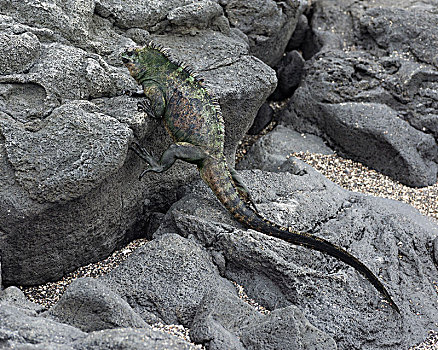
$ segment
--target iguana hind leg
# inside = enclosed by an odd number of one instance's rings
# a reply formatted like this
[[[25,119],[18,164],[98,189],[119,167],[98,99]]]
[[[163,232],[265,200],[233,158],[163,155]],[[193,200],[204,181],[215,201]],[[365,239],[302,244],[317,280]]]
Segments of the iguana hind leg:
[[[138,142],[134,141],[130,147],[130,149],[134,151],[138,156],[152,167],[158,167],[159,165],[151,153],[141,146]]]
[[[257,207],[256,206],[250,194],[250,193],[239,174],[237,173],[235,169],[230,167],[229,169],[232,177],[232,179],[240,197],[241,197],[243,201],[250,205],[253,210],[258,213]]]
[[[134,152],[142,159],[148,163],[150,167],[144,170],[139,177],[140,179],[148,172],[155,172],[160,173],[165,171],[171,167],[177,159],[180,159],[190,163],[197,164],[203,161],[208,155],[199,147],[185,142],[181,142],[170,145],[168,149],[164,151],[159,161],[155,160],[151,154],[137,143],[133,143],[136,147],[131,147]]]

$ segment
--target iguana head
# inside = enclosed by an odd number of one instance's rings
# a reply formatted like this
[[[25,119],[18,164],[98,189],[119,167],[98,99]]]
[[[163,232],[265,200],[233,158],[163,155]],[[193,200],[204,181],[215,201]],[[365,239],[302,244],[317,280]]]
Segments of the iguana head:
[[[144,47],[130,48],[120,55],[123,62],[128,69],[132,77],[140,84],[147,80],[152,79],[158,81],[164,80],[168,74],[171,63],[165,55],[162,48],[152,43],[151,43]]]
[[[128,69],[132,77],[138,81],[137,76],[138,78],[139,72],[140,74],[141,66],[139,56],[139,54],[140,48],[130,48],[121,54],[121,58],[123,62]]]

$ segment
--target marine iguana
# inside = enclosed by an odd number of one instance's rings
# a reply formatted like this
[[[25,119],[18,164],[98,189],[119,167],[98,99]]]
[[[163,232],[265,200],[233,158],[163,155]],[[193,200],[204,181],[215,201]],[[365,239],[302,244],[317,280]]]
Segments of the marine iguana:
[[[299,232],[289,227],[283,227],[262,217],[251,203],[248,191],[234,169],[229,167],[224,155],[224,123],[219,104],[192,69],[172,58],[168,51],[156,43],[150,43],[144,47],[127,49],[121,56],[122,60],[132,76],[142,87],[146,98],[139,103],[139,109],[144,111],[149,117],[162,119],[164,125],[174,142],[162,155],[160,160],[154,159],[151,154],[137,143],[133,143],[132,150],[150,165],[140,174],[140,179],[148,172],[161,173],[170,168],[177,159],[196,164],[202,178],[225,207],[243,225],[267,235],[278,238],[290,243],[319,251],[330,255],[353,267],[367,279],[383,296],[395,311],[400,312],[397,306],[384,286],[369,268],[348,252],[324,239],[304,232]]]

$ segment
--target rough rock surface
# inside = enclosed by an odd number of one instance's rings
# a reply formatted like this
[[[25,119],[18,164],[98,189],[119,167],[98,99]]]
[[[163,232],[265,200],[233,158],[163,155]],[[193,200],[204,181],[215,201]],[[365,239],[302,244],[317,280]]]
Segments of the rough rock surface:
[[[127,149],[134,138],[145,144],[158,156],[171,141],[160,124],[137,111],[138,98],[126,95],[126,91],[135,92],[138,88],[119,58],[119,54],[128,47],[144,44],[152,39],[168,47],[175,58],[193,66],[220,100],[226,125],[226,155],[232,164],[238,142],[250,126],[259,107],[275,87],[276,77],[272,69],[251,54],[247,36],[235,28],[231,28],[222,7],[215,1],[206,0],[194,2],[184,0],[141,2],[105,0],[33,1],[29,3],[16,0],[0,2],[0,254],[2,258],[2,280],[5,285],[17,284],[30,285],[57,279],[77,267],[106,257],[116,248],[140,232],[137,228],[147,227],[151,217],[167,210],[175,198],[171,190],[195,176],[195,167],[179,164],[162,176],[152,175],[140,183],[137,176],[146,165]],[[287,18],[293,27],[299,2],[290,2]],[[268,35],[273,46],[275,32]],[[281,8],[277,14],[284,19]]]
[[[73,282],[57,304],[46,313],[47,316],[60,322],[68,324],[87,332],[102,330],[112,328],[141,328],[147,326],[144,320],[136,313],[132,309],[127,302],[118,295],[97,280],[92,278],[82,278]]]
[[[42,318],[31,306],[25,306],[9,297],[0,298],[2,314],[0,332],[6,345],[25,344],[31,341],[38,346],[82,349],[92,344],[97,350],[124,344],[129,348],[149,343],[151,337],[164,342],[156,345],[158,349],[167,347],[165,341],[175,341],[155,333],[148,337],[149,327],[113,329],[112,320],[129,317],[137,314],[146,322],[182,323],[191,329],[193,340],[214,349],[332,349],[395,349],[406,348],[422,340],[438,321],[435,282],[438,276],[433,256],[433,245],[438,233],[437,226],[408,205],[390,200],[349,192],[333,184],[309,166],[299,163],[302,170],[295,175],[288,172],[277,173],[248,170],[240,173],[248,185],[259,210],[265,216],[279,223],[317,234],[348,249],[380,276],[401,309],[401,315],[397,314],[386,304],[372,286],[350,267],[321,253],[294,246],[251,230],[244,230],[218,202],[204,184],[198,183],[190,188],[166,215],[151,242],[139,249],[108,275],[95,282],[85,278],[73,284],[59,303]],[[244,286],[249,296],[272,311],[267,315],[263,315],[237,298],[235,290],[228,278]],[[79,329],[57,322],[63,318],[64,322],[83,327],[82,320],[88,320],[92,328],[95,322],[107,329],[84,335]],[[20,321],[42,328],[40,339],[23,333]],[[16,289],[6,293],[2,295],[16,295],[16,300],[21,298]],[[49,319],[55,315],[58,321]]]
[[[189,194],[174,205],[167,215],[166,224],[157,231],[156,235],[173,230],[188,238],[194,236],[212,253],[222,275],[243,285],[249,296],[272,311],[294,304],[302,311],[311,324],[335,339],[338,349],[395,349],[406,348],[424,339],[429,329],[434,329],[437,318],[435,311],[437,307],[435,284],[438,274],[432,253],[432,243],[438,233],[438,226],[408,205],[394,201],[346,191],[335,185],[308,166],[304,166],[305,171],[296,176],[288,173],[265,173],[258,170],[240,172],[252,193],[259,210],[267,217],[284,225],[291,225],[299,230],[312,232],[346,248],[379,275],[401,309],[400,315],[394,312],[368,282],[350,267],[323,254],[284,243],[256,232],[233,229],[230,225],[239,227],[202,185],[194,190],[198,195]],[[219,338],[230,339],[227,331],[223,330]],[[221,328],[214,322],[216,331]]]
[[[132,131],[128,126],[109,116],[98,112],[97,108],[93,104],[83,101],[68,102],[56,109],[46,118],[42,124],[34,129],[28,127],[3,114],[0,123],[0,127],[5,140],[5,148],[8,155],[8,159],[14,170],[15,178],[19,185],[27,191],[31,199],[41,203],[51,203],[71,201],[82,196],[98,185],[115,170],[123,166],[129,144],[132,139]]]
[[[283,164],[287,162],[293,152],[307,152],[323,154],[333,154],[333,151],[324,143],[322,139],[312,134],[300,134],[295,130],[279,125],[269,133],[258,140],[250,149],[247,155],[237,166],[238,169],[253,169],[255,168],[267,171],[278,171]]]
[[[10,305],[0,304],[0,347],[7,349],[25,349],[72,350],[93,349],[97,350],[112,349],[151,349],[188,350],[196,348],[191,344],[172,335],[151,329],[147,324],[144,328],[125,328],[109,329],[87,333],[71,326],[53,321]]]
[[[321,136],[338,152],[390,176],[403,183],[412,186],[426,186],[437,182],[438,163],[438,98],[436,93],[438,81],[438,63],[434,49],[438,44],[438,19],[433,2],[418,2],[412,1],[358,2],[346,0],[336,2],[323,0],[315,2],[311,24],[314,47],[320,51],[306,62],[304,78],[283,114],[283,120],[300,132],[309,132]],[[302,45],[305,56],[306,48]]]
[[[251,53],[271,66],[275,65],[281,58],[285,48],[295,28],[305,3],[294,1],[255,0],[242,2],[238,0],[227,0],[219,2],[224,5],[224,11],[230,23],[230,25],[237,28],[247,35],[251,49]]]
[[[0,74],[7,74],[15,72],[20,73],[30,68],[34,63],[38,56],[40,49],[40,43],[37,37],[33,33],[12,34],[0,33]],[[11,60],[9,54],[10,50],[16,52],[16,59]]]
[[[333,149],[369,164],[408,184],[419,186],[436,182],[438,157],[436,27],[437,19],[434,1],[388,0],[383,4],[355,0],[319,1],[302,17],[302,1],[171,0],[146,2],[109,0],[0,1],[0,285],[33,284],[57,278],[80,265],[102,259],[122,243],[141,233],[152,239],[109,274],[98,279],[83,278],[74,282],[55,306],[46,311],[27,300],[16,286],[0,290],[0,348],[73,350],[92,349],[195,349],[193,344],[149,327],[156,322],[181,324],[190,329],[191,340],[209,350],[322,349],[405,349],[423,340],[438,324],[436,292],[438,244],[438,226],[407,205],[343,190],[289,154],[301,151],[331,153]],[[395,313],[368,282],[352,268],[323,254],[292,245],[244,228],[227,213],[204,184],[195,183],[178,191],[174,189],[194,178],[195,168],[180,163],[164,174],[150,174],[142,183],[136,178],[145,165],[127,149],[134,138],[159,155],[171,142],[161,126],[137,111],[138,97],[124,93],[138,89],[119,60],[119,55],[126,47],[143,44],[152,39],[170,49],[173,56],[192,65],[219,99],[226,122],[226,156],[233,165],[235,148],[267,96],[274,90],[276,80],[272,70],[262,63],[277,64],[287,43],[288,51],[280,67],[281,99],[291,94],[299,81],[304,57],[304,78],[287,107],[277,117],[281,124],[254,145],[239,168],[264,169],[240,171],[261,214],[278,223],[314,233],[346,248],[378,274],[401,309],[401,315]],[[231,280],[243,285],[248,295],[270,311],[263,314],[239,298]],[[290,36],[298,21],[298,32]],[[272,111],[265,105],[268,120]]]
[[[257,135],[272,121],[274,114],[274,112],[271,106],[267,102],[262,105],[258,111],[253,123],[247,133],[249,135]]]
[[[206,344],[210,350],[220,350],[267,349],[336,349],[336,345],[333,339],[326,334],[310,324],[304,316],[296,307],[292,306],[275,310],[267,315],[261,314],[237,297],[226,293],[213,293],[216,295],[207,295],[200,307],[191,326],[191,336],[194,341]]]
[[[207,291],[218,289],[231,292],[235,290],[230,282],[220,277],[217,269],[207,252],[203,251],[199,245],[174,234],[169,234],[153,241],[144,247],[140,248],[127,260],[107,275],[101,278],[101,281],[122,296],[138,314],[149,323],[162,322],[168,324],[176,323],[188,326],[195,315],[196,310]]]
[[[29,311],[34,312],[42,312],[44,308],[40,305],[29,301],[25,296],[23,292],[19,288],[12,286],[0,291],[0,304],[5,304]]]
[[[59,304],[48,312],[41,314],[41,307],[28,301],[20,290],[15,287],[10,287],[0,292],[0,349],[30,349],[67,350],[94,349],[98,350],[113,349],[194,349],[193,345],[172,335],[154,330],[130,309],[127,303],[93,279],[83,279],[75,282]],[[86,333],[70,324],[75,324],[81,328],[87,328]],[[53,320],[54,315],[66,321]],[[102,328],[102,331],[91,331],[93,329]],[[109,329],[120,326],[124,328]],[[129,317],[132,322],[126,322]],[[84,300],[77,299],[85,296]]]
[[[37,317],[37,315],[10,305],[4,304],[0,304],[0,344],[6,348],[12,348],[17,347],[21,344],[46,344],[56,346],[73,342],[85,337],[85,333],[76,328],[41,317]]]
[[[278,80],[277,88],[274,92],[270,97],[271,100],[278,101],[283,100],[291,96],[298,87],[303,75],[303,70],[305,62],[301,54],[298,51],[294,50],[289,52],[285,55],[277,66],[276,69]]]
[[[90,333],[87,337],[80,341],[73,343],[72,346],[77,350],[94,350],[117,349],[124,349],[141,350],[145,349],[172,350],[195,350],[196,348],[191,344],[174,336],[158,331],[154,330],[150,327],[146,328],[136,328],[138,329],[129,328],[104,330]]]

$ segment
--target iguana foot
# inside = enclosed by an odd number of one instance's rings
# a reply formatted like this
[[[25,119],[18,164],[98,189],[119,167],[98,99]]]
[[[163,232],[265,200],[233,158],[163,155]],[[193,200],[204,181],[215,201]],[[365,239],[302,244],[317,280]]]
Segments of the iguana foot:
[[[182,142],[170,145],[168,149],[162,154],[160,161],[155,160],[149,152],[134,141],[130,147],[140,158],[150,165],[150,167],[144,170],[139,177],[140,179],[148,172],[153,172],[160,173],[165,171],[173,165],[177,159],[180,159],[191,163],[198,164],[202,162],[206,158],[207,154],[200,148],[191,144]]]
[[[244,202],[248,204],[251,208],[253,210],[257,213],[259,213],[255,204],[251,196],[249,191],[244,183],[242,178],[238,174],[235,169],[231,168],[230,169],[230,173],[239,195]]]
[[[153,155],[144,148],[137,142],[135,141],[134,140],[129,148],[134,151],[137,155],[152,167],[158,167],[159,165],[158,161],[154,159]]]

